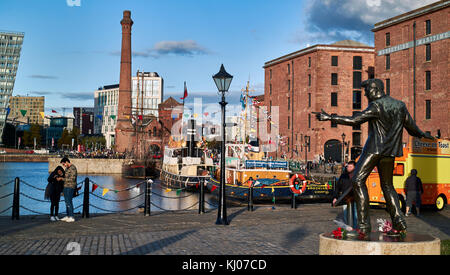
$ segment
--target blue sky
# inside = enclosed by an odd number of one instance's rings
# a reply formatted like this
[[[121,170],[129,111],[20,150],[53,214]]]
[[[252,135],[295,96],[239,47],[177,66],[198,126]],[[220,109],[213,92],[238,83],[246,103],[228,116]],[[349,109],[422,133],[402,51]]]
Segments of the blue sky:
[[[157,71],[165,80],[165,98],[172,95],[177,99],[183,95],[183,84],[186,80],[190,96],[187,101],[193,101],[194,96],[202,96],[205,103],[218,102],[217,90],[211,76],[217,73],[222,63],[234,78],[228,98],[232,102],[238,102],[241,90],[249,79],[257,94],[263,94],[264,74],[263,65],[267,61],[314,44],[329,43],[344,39],[354,39],[369,44],[374,44],[370,30],[374,23],[424,4],[423,1],[405,0],[401,1],[361,0],[359,5],[355,5],[355,0],[329,1],[313,0],[308,1],[290,0],[230,0],[226,1],[206,0],[79,0],[80,6],[69,7],[67,0],[0,0],[0,30],[25,32],[24,43],[13,95],[46,95],[46,111],[77,106],[93,106],[93,92],[100,86],[118,83],[120,63],[121,31],[120,21],[124,10],[131,10],[134,23],[132,36],[133,58],[133,74],[138,70]],[[367,17],[364,11],[370,8],[378,10],[377,16]],[[355,10],[344,11],[340,8],[350,5]],[[396,1],[400,8],[392,9],[389,5]],[[339,9],[334,6],[339,1]]]

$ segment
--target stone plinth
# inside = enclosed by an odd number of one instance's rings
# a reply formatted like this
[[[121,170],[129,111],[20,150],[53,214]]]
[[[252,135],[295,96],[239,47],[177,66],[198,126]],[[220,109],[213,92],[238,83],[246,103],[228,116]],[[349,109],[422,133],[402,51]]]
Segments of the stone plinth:
[[[368,241],[354,240],[342,240],[336,239],[330,234],[321,234],[320,237],[319,254],[322,255],[440,255],[440,240],[429,235],[425,235],[409,233],[403,239],[389,236],[385,234],[376,232],[378,233],[371,233]]]

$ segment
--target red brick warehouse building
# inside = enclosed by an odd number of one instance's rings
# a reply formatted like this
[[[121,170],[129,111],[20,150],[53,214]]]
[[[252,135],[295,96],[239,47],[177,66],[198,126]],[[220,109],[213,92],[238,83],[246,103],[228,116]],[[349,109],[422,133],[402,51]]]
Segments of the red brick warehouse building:
[[[338,125],[317,121],[312,112],[319,112],[322,108],[331,114],[336,113],[350,116],[355,112],[360,111],[367,107],[367,101],[361,88],[361,82],[374,76],[374,48],[355,41],[345,40],[329,45],[315,45],[270,61],[265,63],[265,86],[264,103],[271,113],[273,106],[279,106],[279,134],[284,137],[282,145],[278,144],[278,152],[268,154],[274,157],[286,154],[287,158],[305,160],[305,136],[309,137],[310,145],[307,154],[308,160],[312,160],[322,154],[328,159],[329,157],[340,162],[342,158],[343,139],[341,135],[345,134],[347,160],[354,157],[362,150],[362,146],[367,136],[367,125],[353,128],[348,126]],[[268,124],[268,132],[275,126]]]
[[[392,96],[405,102],[411,115],[414,116],[414,35],[416,39],[415,75],[416,79],[415,112],[416,122],[422,130],[430,132],[433,136],[439,135],[447,140],[450,136],[450,125],[449,72],[450,57],[449,53],[450,45],[450,1],[440,1],[394,17],[375,24],[373,31],[375,36],[375,49],[376,53],[375,62],[376,77],[381,79],[385,82],[386,92]],[[408,135],[404,134],[404,142],[407,142]]]

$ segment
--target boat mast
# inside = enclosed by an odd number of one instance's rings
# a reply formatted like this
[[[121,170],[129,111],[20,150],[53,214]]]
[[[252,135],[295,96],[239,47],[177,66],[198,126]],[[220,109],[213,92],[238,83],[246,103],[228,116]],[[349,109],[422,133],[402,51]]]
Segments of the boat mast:
[[[142,82],[141,101],[141,110],[140,108],[141,114],[141,118],[142,116],[140,131],[138,132],[143,132],[143,127],[144,109],[143,111],[144,105],[144,99],[145,83],[144,76],[144,72],[143,70],[141,74],[142,76]],[[140,158],[142,161],[143,157],[142,153],[144,153],[145,148],[142,148],[143,144],[143,140],[140,140],[140,145],[139,149],[140,153]],[[144,135],[141,136],[144,137]]]
[[[136,144],[132,146],[136,147],[135,148],[135,150],[133,150],[135,154],[134,158],[139,156],[139,138],[138,133],[139,115],[139,93],[140,89],[139,76],[139,69],[137,72],[137,83],[136,98],[136,102],[135,121],[135,130]]]
[[[247,84],[245,90],[242,90],[245,96],[245,100],[244,117],[244,136],[242,144],[246,144],[247,136],[247,132],[248,116],[249,98],[249,94],[250,92],[254,92],[254,90],[249,90],[250,82],[248,79]],[[250,108],[250,115],[252,111]],[[251,120],[251,117],[250,118]]]

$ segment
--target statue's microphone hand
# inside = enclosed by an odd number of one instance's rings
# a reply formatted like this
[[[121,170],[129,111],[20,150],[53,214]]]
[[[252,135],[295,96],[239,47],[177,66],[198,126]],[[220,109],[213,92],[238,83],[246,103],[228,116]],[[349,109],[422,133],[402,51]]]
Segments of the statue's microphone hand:
[[[321,108],[321,112],[313,112],[313,114],[315,114],[317,119],[320,121],[326,121],[331,119],[331,116],[328,114],[322,109]]]
[[[423,137],[427,139],[435,140],[435,138],[430,134],[426,132],[426,134],[425,132]]]

